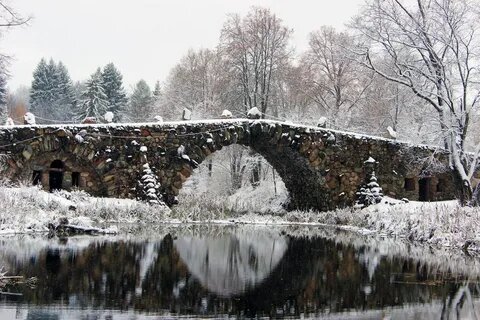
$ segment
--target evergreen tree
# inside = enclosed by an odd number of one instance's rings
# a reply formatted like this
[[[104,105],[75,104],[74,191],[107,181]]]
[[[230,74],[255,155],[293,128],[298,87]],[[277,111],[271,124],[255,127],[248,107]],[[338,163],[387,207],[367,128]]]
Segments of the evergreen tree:
[[[152,116],[153,102],[153,98],[151,90],[147,83],[142,79],[136,84],[133,92],[130,98],[129,115],[131,120],[142,121],[147,121],[151,120]]]
[[[49,113],[52,110],[49,110],[51,103],[50,97],[48,93],[51,87],[50,83],[50,79],[48,77],[47,64],[44,58],[42,58],[36,68],[33,74],[33,79],[31,87],[30,95],[30,99],[31,111],[38,116],[42,117]]]
[[[112,112],[117,118],[125,109],[128,101],[124,88],[122,80],[123,78],[120,72],[116,68],[113,63],[108,63],[104,68],[102,74],[102,84],[104,92],[107,97],[108,105],[108,111]]]
[[[57,66],[56,73],[56,78],[58,83],[57,118],[60,120],[68,120],[72,117],[76,103],[76,98],[73,86],[73,84],[66,68],[62,62],[59,62]]]
[[[104,91],[102,84],[102,73],[99,67],[97,70],[86,83],[86,88],[82,95],[82,100],[80,105],[78,106],[76,114],[76,119],[80,121],[88,117],[95,117],[98,121],[103,118],[103,117],[108,110],[108,104],[107,97]]]
[[[364,163],[366,174],[364,183],[360,187],[356,194],[358,198],[354,207],[361,208],[380,203],[383,197],[383,191],[380,185],[378,184],[376,175],[374,170],[377,163],[371,156]]]
[[[66,68],[61,62],[57,64],[51,59],[48,64],[43,57],[33,73],[33,79],[30,94],[30,99],[31,111],[39,118],[39,122],[46,122],[50,123],[70,119],[75,102],[75,98],[73,92],[72,84]]]
[[[6,104],[7,102],[7,90],[6,86],[7,80],[7,76],[5,72],[2,70],[5,70],[1,64],[0,65],[1,69],[0,70],[0,125],[2,125],[5,123],[7,116]]]
[[[160,83],[159,81],[156,81],[153,93],[153,98],[156,103],[160,98],[162,94],[161,90]]]

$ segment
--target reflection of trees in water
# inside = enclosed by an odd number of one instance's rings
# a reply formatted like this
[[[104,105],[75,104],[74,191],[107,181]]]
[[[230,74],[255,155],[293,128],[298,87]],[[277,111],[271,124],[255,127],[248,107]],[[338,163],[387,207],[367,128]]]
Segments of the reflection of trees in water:
[[[319,313],[374,309],[390,306],[423,303],[437,300],[445,306],[444,314],[449,314],[458,307],[469,307],[469,295],[479,296],[478,286],[455,282],[451,274],[431,273],[425,265],[403,258],[377,258],[373,269],[369,267],[367,256],[371,254],[368,247],[356,247],[321,238],[297,237],[293,238],[275,237],[255,238],[252,234],[233,233],[229,236],[223,233],[218,239],[195,236],[174,238],[169,234],[158,242],[108,241],[93,241],[87,246],[76,251],[67,249],[44,249],[34,257],[17,260],[12,256],[8,259],[11,264],[10,273],[39,277],[39,286],[34,290],[19,288],[24,295],[24,301],[34,304],[49,304],[60,301],[75,306],[88,306],[104,308],[133,309],[152,312],[166,310],[183,314],[198,313],[245,315],[299,315],[303,313]],[[201,277],[207,271],[209,279],[217,277],[213,285]],[[239,279],[233,281],[227,276],[230,272]],[[229,292],[219,290],[228,286]]]

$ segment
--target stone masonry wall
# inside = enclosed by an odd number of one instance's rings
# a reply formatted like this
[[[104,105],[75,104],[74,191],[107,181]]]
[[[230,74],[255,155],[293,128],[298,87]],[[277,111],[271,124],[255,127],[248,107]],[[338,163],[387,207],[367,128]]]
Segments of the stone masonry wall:
[[[3,127],[0,131],[0,153],[9,155],[2,175],[14,180],[31,180],[35,174],[40,174],[42,186],[48,189],[52,162],[60,159],[63,163],[63,188],[70,189],[75,181],[77,187],[97,196],[124,197],[134,198],[137,193],[137,181],[141,178],[142,166],[146,161],[161,183],[160,191],[168,204],[173,204],[183,184],[197,166],[211,154],[231,144],[238,144],[249,146],[262,155],[277,171],[283,180],[290,194],[290,208],[327,210],[352,205],[355,200],[355,193],[365,177],[363,162],[372,156],[378,162],[376,174],[385,194],[397,198],[440,200],[454,198],[454,187],[451,175],[445,172],[446,155],[421,146],[413,146],[388,140],[310,127],[291,125],[273,120],[236,120],[125,125],[33,126]]]

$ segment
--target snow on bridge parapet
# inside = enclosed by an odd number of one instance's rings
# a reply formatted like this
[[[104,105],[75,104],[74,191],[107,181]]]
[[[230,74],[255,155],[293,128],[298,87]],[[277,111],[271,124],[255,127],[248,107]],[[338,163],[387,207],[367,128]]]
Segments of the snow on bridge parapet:
[[[137,185],[144,164],[148,163],[158,177],[161,195],[168,204],[175,204],[175,198],[184,182],[201,162],[212,153],[232,144],[249,146],[262,155],[278,172],[290,193],[292,207],[304,209],[311,208],[325,210],[352,204],[355,199],[355,194],[365,175],[363,164],[370,156],[378,161],[377,178],[386,195],[404,198],[448,199],[453,197],[453,185],[449,174],[445,173],[446,154],[425,146],[415,146],[388,139],[271,120],[231,119],[151,123],[94,124],[49,126],[45,125],[0,127],[0,152],[8,154],[8,165],[3,174],[13,179],[30,179],[33,175],[35,183],[41,182],[44,187],[53,188],[69,188],[76,186],[96,195],[123,197],[137,197],[139,193]],[[427,187],[424,180],[419,179],[422,175],[429,179]],[[57,176],[51,172],[60,172]]]

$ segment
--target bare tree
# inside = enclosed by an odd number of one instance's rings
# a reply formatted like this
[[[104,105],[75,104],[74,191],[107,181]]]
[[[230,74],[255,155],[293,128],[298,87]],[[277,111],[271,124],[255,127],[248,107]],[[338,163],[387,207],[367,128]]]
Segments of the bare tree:
[[[208,118],[220,115],[224,103],[223,98],[229,91],[224,89],[225,82],[221,73],[221,63],[220,58],[215,51],[207,49],[202,49],[197,51],[190,50],[172,70],[165,86],[163,98],[161,102],[161,113],[168,118],[176,119],[184,108],[191,109],[195,118]]]
[[[321,113],[328,117],[333,126],[337,125],[337,120],[341,118],[347,120],[352,108],[356,107],[363,98],[366,90],[369,86],[373,78],[372,72],[363,67],[351,58],[351,49],[354,45],[354,38],[348,34],[343,32],[337,32],[334,28],[324,26],[320,30],[310,33],[309,47],[302,60],[309,72],[306,79],[306,89],[313,102],[318,106]],[[343,126],[347,125],[346,121]]]
[[[238,14],[231,15],[223,27],[220,40],[219,50],[226,61],[228,71],[234,74],[236,82],[241,91],[241,102],[245,111],[253,107],[258,107],[263,114],[267,113],[271,97],[272,89],[275,77],[279,74],[279,70],[287,63],[291,53],[288,48],[288,42],[292,31],[283,25],[281,20],[274,15],[268,9],[253,7],[246,17],[242,19]]]
[[[466,151],[465,142],[470,128],[472,115],[478,108],[480,93],[478,86],[480,75],[478,55],[478,31],[475,23],[478,18],[475,6],[468,0],[420,0],[412,1],[390,0],[370,0],[351,25],[366,40],[368,45],[358,52],[364,65],[385,79],[407,87],[418,97],[427,103],[436,114],[444,146],[450,153],[451,166],[461,192],[460,199],[462,204],[470,203],[473,195],[472,180],[478,163],[480,144],[475,148],[473,156]],[[378,55],[388,57],[388,63],[382,63],[383,59],[377,59]]]

